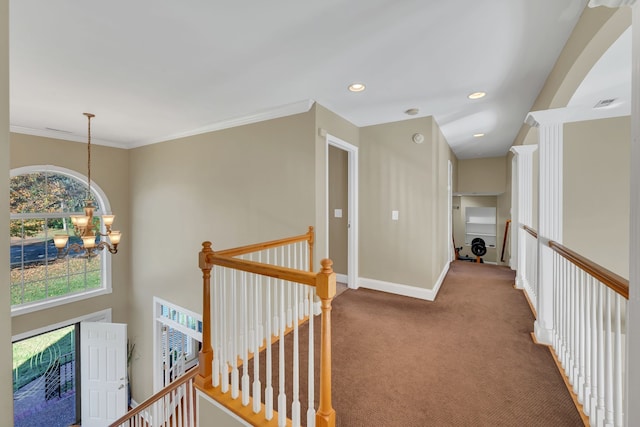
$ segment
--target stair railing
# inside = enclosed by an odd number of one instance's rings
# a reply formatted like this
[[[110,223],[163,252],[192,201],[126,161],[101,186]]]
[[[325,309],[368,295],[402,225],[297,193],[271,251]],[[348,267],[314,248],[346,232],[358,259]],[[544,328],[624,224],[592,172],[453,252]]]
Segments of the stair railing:
[[[548,244],[554,251],[554,310],[555,328],[552,346],[570,384],[592,426],[623,426],[623,404],[625,399],[624,374],[624,363],[626,328],[626,315],[629,292],[629,281],[556,242],[550,240]]]
[[[331,260],[323,260],[321,272],[312,273],[314,232],[311,226],[308,233],[298,236],[221,251],[214,252],[210,242],[204,242],[199,257],[199,264],[203,274],[203,340],[196,386],[200,390],[252,425],[300,426],[304,417],[308,426],[335,426],[335,414],[331,402],[331,301],[335,294],[336,282]],[[306,417],[301,412],[300,389],[300,348],[298,329],[307,320],[309,327]],[[315,410],[315,366],[314,321],[309,321],[316,313],[321,313],[319,388],[319,407]],[[291,348],[285,350],[285,336],[291,332],[293,338]],[[291,394],[287,395],[286,376],[291,372]],[[260,357],[267,359],[261,376]],[[271,352],[276,342],[278,349],[277,357]]]
[[[112,423],[109,427],[156,427],[163,426],[196,427],[196,396],[194,386],[194,379],[199,371],[197,365],[180,377],[158,392]]]

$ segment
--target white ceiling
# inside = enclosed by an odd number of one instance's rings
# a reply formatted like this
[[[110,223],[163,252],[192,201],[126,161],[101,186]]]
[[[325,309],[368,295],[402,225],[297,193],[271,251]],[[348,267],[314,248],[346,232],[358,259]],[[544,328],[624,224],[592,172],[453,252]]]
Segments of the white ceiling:
[[[271,110],[284,114],[307,108],[314,100],[360,127],[412,118],[403,113],[409,108],[419,108],[419,116],[434,116],[458,158],[501,156],[507,152],[584,7],[587,0],[328,0],[322,1],[276,0],[260,2],[210,0],[166,1],[12,0],[10,6],[11,127],[13,131],[81,141],[86,140],[85,111],[97,114],[92,124],[93,142],[122,147],[136,147],[267,116]],[[362,93],[347,92],[348,83],[364,82],[368,88]],[[486,91],[486,98],[472,102],[466,96],[473,91]],[[478,131],[487,134],[481,138],[472,138]]]

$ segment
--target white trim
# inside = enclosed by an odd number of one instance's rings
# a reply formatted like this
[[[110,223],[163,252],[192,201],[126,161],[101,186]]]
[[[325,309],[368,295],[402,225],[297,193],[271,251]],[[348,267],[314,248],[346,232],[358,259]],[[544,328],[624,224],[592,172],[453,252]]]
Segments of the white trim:
[[[216,407],[223,412],[230,418],[233,419],[242,425],[248,427],[252,427],[251,425],[241,418],[219,403],[198,389],[196,389],[196,398],[201,397],[212,405]],[[200,422],[200,414],[199,403],[196,399],[196,425],[205,425]],[[220,423],[224,425],[227,425],[227,423]]]
[[[143,146],[187,137],[241,126],[284,117],[307,112],[308,112],[316,101],[310,99],[305,100],[264,110],[251,114],[224,120],[191,130],[177,133],[157,138],[145,140],[135,141],[127,145],[128,148],[135,148]]]
[[[49,325],[12,336],[12,342],[14,342],[22,340],[58,329],[79,323],[84,321],[95,322],[102,322],[111,323],[112,319],[112,309],[108,308],[103,310],[85,315],[70,319],[54,324]]]
[[[358,244],[359,240],[358,213],[358,202],[359,198],[358,191],[359,185],[358,156],[358,147],[328,133],[325,134],[325,204],[326,208],[324,213],[325,234],[324,238],[326,251],[325,257],[328,257],[329,245],[329,211],[329,145],[347,151],[348,155],[348,245],[347,273],[348,279],[346,282],[349,288],[358,289],[358,281],[359,267],[358,263],[359,251]]]
[[[135,141],[128,143],[92,138],[92,144],[124,149],[130,149],[153,144],[201,134],[245,125],[288,116],[309,111],[315,102],[312,98],[305,100],[260,111],[255,113],[220,121],[198,128],[161,137],[143,140]],[[13,125],[10,125],[10,131],[16,133],[50,138],[75,142],[87,142],[86,136],[76,135],[76,134],[50,130],[37,129]]]
[[[426,289],[404,284],[389,282],[360,277],[359,282],[360,287],[389,293],[404,296],[430,301],[434,301],[436,298],[440,288],[449,270],[450,264],[447,262],[432,289]]]
[[[112,288],[100,288],[102,289],[97,289],[74,294],[68,294],[55,299],[50,299],[28,303],[17,306],[11,308],[11,317],[15,317],[26,314],[31,313],[49,308],[55,307],[70,303],[76,302],[95,297],[112,293]]]

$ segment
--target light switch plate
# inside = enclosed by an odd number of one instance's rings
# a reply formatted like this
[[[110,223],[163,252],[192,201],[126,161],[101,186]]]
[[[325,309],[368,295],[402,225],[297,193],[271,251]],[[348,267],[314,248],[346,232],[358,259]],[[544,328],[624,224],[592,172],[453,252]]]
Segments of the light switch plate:
[[[337,218],[342,218],[342,209],[334,209],[334,217]]]
[[[393,210],[392,213],[392,220],[396,220],[396,222],[399,218],[399,211],[395,210]]]

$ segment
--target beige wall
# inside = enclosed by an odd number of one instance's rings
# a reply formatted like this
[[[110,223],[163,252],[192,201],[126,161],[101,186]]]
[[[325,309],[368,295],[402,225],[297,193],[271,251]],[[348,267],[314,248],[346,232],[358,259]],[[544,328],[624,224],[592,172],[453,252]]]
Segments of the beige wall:
[[[241,427],[249,425],[237,419],[221,409],[208,398],[203,397],[201,394],[198,394],[198,400],[197,405],[199,425],[205,427],[209,426],[222,427]]]
[[[131,237],[132,286],[129,298],[131,308],[129,335],[135,340],[138,357],[133,363],[134,383],[133,396],[137,401],[152,394],[152,298],[157,296],[196,312],[202,313],[202,281],[197,259],[202,241],[211,240],[215,249],[222,249],[304,233],[315,222],[314,159],[314,110],[307,113],[138,148],[131,150],[131,208],[134,227]]]
[[[510,242],[511,229],[512,223],[509,226],[506,242],[504,238],[506,222],[508,220],[512,220],[511,206],[512,194],[512,184],[511,180],[512,174],[512,165],[513,153],[509,152],[505,158],[506,170],[506,175],[505,192],[497,196],[497,223],[498,227],[497,234],[497,263],[501,265],[509,265],[511,253],[511,240]],[[502,258],[500,257],[504,251],[504,258]],[[503,251],[503,242],[505,247]],[[504,259],[504,262],[500,260]]]
[[[3,422],[12,426],[13,410],[11,333],[9,270],[9,244],[0,245],[0,274],[0,285],[3,291],[0,295],[0,342],[4,343],[0,348],[0,411],[3,415]],[[0,187],[0,200],[9,200],[9,171],[10,167],[9,126],[9,50],[8,42],[9,30],[9,0],[0,0],[0,58],[0,173],[4,178]],[[7,208],[0,213],[0,229],[9,230],[9,213]]]
[[[108,308],[113,308],[113,322],[128,323],[128,308],[127,297],[130,284],[129,258],[131,249],[131,238],[129,206],[129,154],[126,150],[94,145],[92,143],[92,179],[105,193],[109,200],[112,211],[116,216],[114,227],[124,234],[117,254],[112,256],[112,293],[36,312],[14,317],[12,321],[12,331],[14,335],[71,319]],[[67,168],[86,176],[86,144],[12,133],[11,138],[11,169],[31,165],[52,165]]]
[[[564,129],[563,202],[563,241],[564,245],[597,263],[626,278],[629,277],[629,249],[630,169],[629,165],[631,133],[629,116],[617,118],[565,124]]]
[[[433,140],[432,131],[434,123],[431,117],[410,120],[362,128],[360,144],[360,277],[429,289],[433,287],[432,258],[437,255],[433,251],[435,218],[434,209],[438,172],[432,164],[438,160],[437,152],[438,142]],[[414,144],[410,138],[416,131],[426,136],[423,144]],[[393,209],[399,211],[399,220],[394,222],[391,218]]]
[[[348,152],[333,146],[329,146],[329,256],[333,262],[333,270],[337,273],[347,275],[348,227]],[[342,217],[339,218],[335,216],[335,209],[342,209]]]
[[[506,188],[507,172],[506,157],[500,157],[458,160],[457,192],[469,194],[472,193],[484,193],[499,194],[505,192]]]

